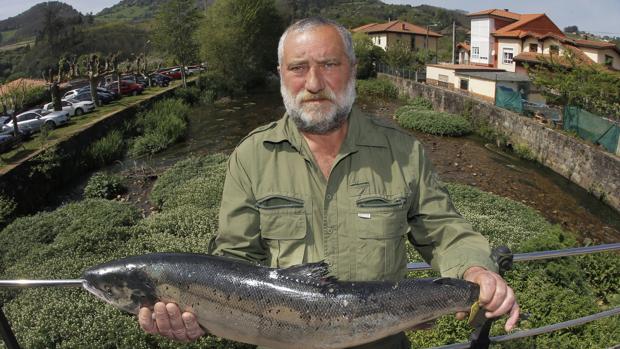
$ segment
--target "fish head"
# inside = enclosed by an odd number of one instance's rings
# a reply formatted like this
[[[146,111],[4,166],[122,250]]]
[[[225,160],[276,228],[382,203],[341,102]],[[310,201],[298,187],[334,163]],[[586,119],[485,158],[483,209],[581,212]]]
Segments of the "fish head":
[[[151,308],[158,300],[153,280],[145,270],[144,265],[140,265],[128,263],[117,263],[113,262],[91,268],[85,271],[83,275],[83,287],[88,291],[97,297],[114,306],[130,313],[137,314],[142,306]]]

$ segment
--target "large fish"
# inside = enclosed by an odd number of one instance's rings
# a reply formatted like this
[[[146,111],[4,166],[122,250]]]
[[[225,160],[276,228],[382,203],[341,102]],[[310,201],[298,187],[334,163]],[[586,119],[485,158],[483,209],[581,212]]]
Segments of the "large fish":
[[[466,281],[446,278],[430,279],[408,279],[398,282],[342,282],[328,276],[329,271],[326,262],[313,263],[280,269],[257,266],[233,259],[206,255],[174,253],[156,253],[117,260],[91,268],[85,272],[83,286],[98,297],[113,305],[130,313],[137,314],[141,306],[152,307],[156,301],[175,302],[182,310],[193,312],[204,329],[213,335],[237,341],[279,349],[300,348],[317,349],[344,348],[371,342],[430,321],[440,316],[461,311],[468,311],[478,299],[479,289],[477,285]]]

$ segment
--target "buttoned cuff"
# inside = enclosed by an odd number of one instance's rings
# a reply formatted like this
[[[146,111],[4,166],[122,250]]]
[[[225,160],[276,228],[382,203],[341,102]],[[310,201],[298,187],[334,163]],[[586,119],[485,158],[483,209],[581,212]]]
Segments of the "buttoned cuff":
[[[495,262],[490,256],[486,256],[479,251],[473,251],[469,254],[465,253],[459,253],[459,255],[453,256],[444,256],[439,269],[442,276],[462,279],[465,272],[470,268],[475,266],[484,268],[490,271],[497,272],[499,268]]]

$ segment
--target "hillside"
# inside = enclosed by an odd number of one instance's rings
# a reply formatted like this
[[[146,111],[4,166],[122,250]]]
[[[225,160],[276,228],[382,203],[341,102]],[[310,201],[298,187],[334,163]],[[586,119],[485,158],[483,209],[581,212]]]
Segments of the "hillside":
[[[55,20],[61,18],[65,23],[74,24],[78,24],[84,22],[84,16],[70,5],[57,1],[52,1],[48,2],[43,2],[36,5],[16,16],[0,21],[0,43],[5,44],[13,43],[34,37],[43,30],[46,25],[51,26],[56,26]]]
[[[96,16],[96,20],[105,22],[112,21],[127,21],[134,22],[146,20],[153,18],[156,14],[160,5],[168,1],[166,0],[122,0],[117,4],[98,12]],[[196,0],[196,6],[200,9],[204,9],[206,3],[207,6],[216,0]]]

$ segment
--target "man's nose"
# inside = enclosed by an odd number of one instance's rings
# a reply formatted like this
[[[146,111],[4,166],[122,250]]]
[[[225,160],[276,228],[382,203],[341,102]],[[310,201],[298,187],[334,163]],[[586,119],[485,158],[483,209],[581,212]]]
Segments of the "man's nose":
[[[305,88],[308,92],[313,93],[317,93],[321,91],[325,88],[324,80],[319,67],[318,66],[314,66],[310,68],[306,77]]]

